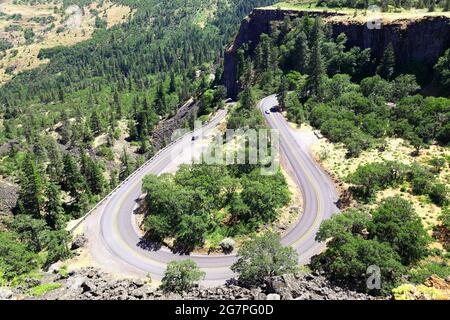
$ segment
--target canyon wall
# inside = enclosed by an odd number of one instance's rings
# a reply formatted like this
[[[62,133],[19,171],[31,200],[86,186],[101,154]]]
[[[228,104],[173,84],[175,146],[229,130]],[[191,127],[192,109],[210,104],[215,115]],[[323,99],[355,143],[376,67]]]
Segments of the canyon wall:
[[[347,47],[357,46],[363,48],[371,48],[374,59],[379,59],[387,45],[392,42],[396,56],[401,62],[423,63],[430,70],[440,56],[450,45],[450,18],[443,16],[428,16],[411,19],[400,19],[382,23],[380,28],[369,29],[366,22],[353,20],[350,16],[341,13],[327,12],[310,12],[293,10],[255,9],[249,16],[245,18],[235,39],[226,49],[224,67],[224,81],[229,97],[235,99],[239,91],[239,84],[236,78],[237,72],[237,52],[244,44],[248,44],[250,52],[255,48],[262,33],[270,34],[274,23],[282,21],[287,17],[294,18],[301,17],[306,15],[323,17],[323,21],[330,26],[334,37],[344,32],[348,38]]]

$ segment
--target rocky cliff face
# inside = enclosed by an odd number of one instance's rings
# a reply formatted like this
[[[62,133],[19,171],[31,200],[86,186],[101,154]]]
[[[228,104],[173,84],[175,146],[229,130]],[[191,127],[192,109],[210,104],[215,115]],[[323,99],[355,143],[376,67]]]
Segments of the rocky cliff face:
[[[162,148],[166,145],[171,142],[172,134],[178,129],[182,128],[184,124],[188,121],[191,116],[197,112],[199,107],[197,102],[192,98],[191,98],[182,106],[178,109],[176,114],[172,117],[168,119],[161,121],[156,127],[153,131],[152,136],[152,143],[154,147],[158,150]]]
[[[295,18],[307,15],[312,16],[320,16],[324,18],[324,22],[330,25],[334,37],[344,32],[348,38],[347,47],[357,46],[363,48],[371,48],[373,57],[377,59],[381,56],[386,46],[392,42],[397,57],[401,57],[401,61],[406,61],[416,63],[422,63],[430,69],[444,50],[450,47],[450,18],[443,16],[431,16],[409,20],[401,19],[389,22],[382,22],[381,28],[368,29],[367,23],[354,20],[345,14],[329,12],[310,12],[286,10],[255,9],[241,24],[240,30],[235,39],[227,48],[225,53],[224,74],[224,81],[230,98],[236,98],[239,88],[236,77],[237,71],[237,52],[244,44],[248,44],[250,52],[255,48],[262,33],[270,34],[274,23],[281,21],[286,17]]]

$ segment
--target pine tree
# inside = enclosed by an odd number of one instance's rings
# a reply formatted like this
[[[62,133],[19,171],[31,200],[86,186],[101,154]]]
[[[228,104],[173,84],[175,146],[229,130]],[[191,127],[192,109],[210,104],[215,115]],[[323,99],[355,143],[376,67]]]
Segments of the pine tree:
[[[64,165],[63,163],[61,151],[60,152],[59,147],[53,139],[52,139],[50,143],[47,147],[47,151],[49,159],[51,159],[48,164],[46,169],[47,171],[48,176],[50,180],[51,181],[55,183],[60,183],[61,180],[63,175]]]
[[[118,185],[118,181],[117,178],[118,174],[116,170],[113,170],[110,175],[109,189],[110,188],[112,190]]]
[[[308,71],[308,77],[305,85],[306,95],[309,96],[314,96],[321,99],[323,92],[323,83],[325,75],[325,71],[323,59],[321,52],[322,42],[322,26],[320,18],[316,18],[311,33],[311,52],[309,60]]]
[[[102,170],[99,164],[94,161],[83,151],[81,154],[81,171],[91,192],[96,195],[102,194],[103,190],[104,192],[105,181]]]
[[[386,48],[381,59],[380,64],[377,69],[377,73],[382,77],[387,80],[391,79],[394,73],[395,63],[395,54],[392,43],[390,42]]]
[[[158,85],[158,86],[154,103],[154,107],[157,113],[157,114],[162,115],[162,116],[166,114],[167,111],[166,106],[167,108],[166,101],[166,96],[162,82]]]
[[[65,96],[64,91],[61,85],[59,85],[58,88],[58,97],[60,102],[63,103],[65,102]]]
[[[136,131],[138,139],[142,141],[142,140],[147,138],[148,132],[149,131],[147,125],[148,121],[146,113],[143,111],[139,112],[138,112],[136,120]]]
[[[296,54],[298,57],[298,59],[295,64],[295,69],[301,73],[305,73],[307,65],[309,58],[308,46],[306,34],[302,31],[301,31],[298,36],[296,40],[295,50]]]
[[[45,219],[48,226],[54,230],[60,229],[62,226],[62,219],[64,211],[62,206],[61,193],[60,189],[55,183],[50,183],[47,188],[46,193],[47,198],[46,207]]]
[[[44,208],[45,200],[44,192],[45,188],[44,180],[32,154],[27,152],[22,164],[21,175],[19,183],[20,187],[17,203],[17,208],[20,214],[29,214],[36,218],[36,219],[41,218]]]
[[[174,73],[171,73],[170,76],[169,93],[175,93],[177,90],[176,86],[176,82]]]
[[[114,93],[114,101],[116,117],[119,119],[123,118],[122,117],[122,106],[117,89]]]
[[[240,99],[241,107],[245,110],[250,110],[254,108],[256,104],[256,102],[252,88],[249,86],[247,87],[246,87],[242,93],[241,92]]]
[[[137,141],[138,139],[138,133],[137,131],[135,118],[136,116],[134,117],[128,121],[128,128],[129,138],[134,141]]]
[[[90,120],[90,128],[95,135],[95,136],[99,135],[102,131],[102,127],[100,118],[96,110],[94,110],[91,115]]]
[[[78,195],[78,191],[84,187],[84,180],[81,174],[75,159],[68,153],[63,156],[64,170],[62,185],[63,190],[67,191],[74,199]]]
[[[121,156],[121,170],[119,174],[119,178],[121,182],[122,181],[132,174],[133,170],[133,165],[131,159],[130,159],[128,154],[125,149],[124,149]]]
[[[287,80],[285,76],[282,76],[280,85],[278,89],[277,97],[279,104],[279,108],[281,111],[285,110],[286,106],[287,94],[288,89],[288,84]]]

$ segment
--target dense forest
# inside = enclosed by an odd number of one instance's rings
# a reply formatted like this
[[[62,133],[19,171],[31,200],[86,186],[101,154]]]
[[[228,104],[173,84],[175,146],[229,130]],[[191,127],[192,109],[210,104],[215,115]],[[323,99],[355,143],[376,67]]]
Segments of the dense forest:
[[[0,88],[0,150],[1,154],[0,175],[8,181],[19,184],[18,197],[13,219],[4,219],[0,244],[0,281],[11,281],[41,267],[46,268],[56,261],[71,256],[66,244],[71,240],[64,229],[68,221],[81,216],[104,195],[130,174],[154,153],[151,137],[155,125],[162,119],[173,115],[182,102],[210,88],[202,98],[200,114],[209,114],[223,95],[223,88],[215,88],[221,77],[221,60],[224,46],[236,32],[241,20],[254,7],[273,3],[267,0],[242,1],[165,0],[161,1],[137,0],[119,0],[113,2],[131,7],[133,12],[127,22],[108,29],[100,21],[92,38],[74,46],[42,49],[39,55],[42,59],[50,59],[49,63],[32,70],[21,73]],[[126,136],[128,149],[124,147],[118,160],[112,150],[120,136]],[[87,0],[64,0],[60,11],[74,4],[83,7],[93,1]],[[23,4],[49,3],[48,1],[16,1]],[[1,43],[5,50],[8,44]]]

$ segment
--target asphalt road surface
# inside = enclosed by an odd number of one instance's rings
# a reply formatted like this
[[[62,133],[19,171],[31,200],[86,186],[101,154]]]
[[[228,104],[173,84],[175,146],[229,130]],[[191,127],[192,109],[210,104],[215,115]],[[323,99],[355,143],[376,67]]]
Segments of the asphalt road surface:
[[[127,181],[90,216],[85,220],[84,231],[89,241],[88,248],[93,264],[101,267],[106,271],[116,274],[134,276],[151,275],[153,279],[159,280],[163,276],[167,263],[174,260],[191,259],[206,273],[204,285],[217,285],[234,276],[230,268],[237,258],[233,255],[202,255],[192,254],[188,256],[173,253],[167,248],[155,248],[141,243],[141,232],[137,229],[134,211],[137,206],[137,201],[142,195],[142,179],[147,173],[160,174],[166,172],[174,172],[180,164],[190,162],[190,154],[200,152],[205,147],[200,139],[191,139],[198,136],[198,131],[186,136],[163,151],[137,174]],[[335,205],[338,197],[332,182],[311,157],[307,147],[290,127],[281,114],[274,112],[264,113],[277,105],[276,96],[271,96],[262,100],[258,105],[271,128],[278,129],[280,133],[281,156],[285,165],[302,192],[304,203],[304,209],[296,224],[288,231],[282,240],[283,244],[293,246],[299,254],[299,263],[307,263],[311,256],[320,252],[323,248],[323,244],[316,243],[314,239],[321,222],[338,210]],[[220,110],[214,118],[204,127],[203,134],[208,136],[226,115],[226,110]]]

